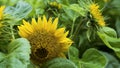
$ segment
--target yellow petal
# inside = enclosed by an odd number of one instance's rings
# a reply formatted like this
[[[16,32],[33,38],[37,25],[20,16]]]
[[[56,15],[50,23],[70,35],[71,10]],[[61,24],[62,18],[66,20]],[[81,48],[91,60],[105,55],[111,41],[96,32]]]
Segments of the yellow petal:
[[[57,56],[59,57],[66,58],[65,54],[63,53],[61,53]]]
[[[30,32],[24,28],[24,25],[23,27],[19,26],[18,27],[21,33],[22,32],[23,32],[27,34],[31,34],[31,32]]]
[[[51,25],[52,27],[52,18],[50,17],[47,24],[47,29],[46,29],[48,33],[52,28]]]
[[[68,38],[64,38],[64,39],[59,42],[62,43],[68,43],[66,44],[70,45],[74,42]]]
[[[43,23],[40,16],[39,18],[38,16],[38,22],[39,30],[43,28],[44,26],[43,27]]]
[[[24,28],[30,32],[33,33],[33,29],[30,23],[25,21],[26,20],[23,20]]]
[[[55,31],[57,27],[58,23],[58,18],[56,18],[53,23],[52,26],[51,26],[53,31]]]
[[[3,15],[3,11],[5,8],[5,6],[1,6],[0,9],[0,21],[2,19]]]
[[[35,18],[32,18],[32,24],[31,22],[33,29],[37,30],[38,26],[37,28],[37,24]]]
[[[47,29],[47,20],[45,16],[43,16],[43,17],[44,29]]]
[[[65,28],[59,28],[61,29],[57,29],[55,33],[56,38],[57,37],[60,37],[64,35]]]
[[[28,34],[23,31],[20,31],[18,32],[20,36],[25,38],[28,37]]]

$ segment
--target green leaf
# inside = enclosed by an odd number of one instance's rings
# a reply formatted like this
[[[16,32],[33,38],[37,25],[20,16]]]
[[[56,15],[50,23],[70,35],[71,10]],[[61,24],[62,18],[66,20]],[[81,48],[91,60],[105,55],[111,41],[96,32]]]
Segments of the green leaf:
[[[118,60],[113,56],[108,53],[104,52],[100,52],[103,54],[104,54],[104,55],[108,61],[107,64],[108,65],[104,68],[120,68],[120,64]]]
[[[32,5],[32,9],[33,8],[30,14],[29,13],[29,17],[33,17],[40,14],[40,15],[43,14],[48,6],[48,0],[24,0],[27,2],[31,5]]]
[[[71,4],[69,7],[70,9],[78,13],[79,15],[84,16],[86,15],[86,11],[81,7],[77,4]]]
[[[79,16],[85,16],[86,15],[86,11],[81,7],[77,4],[73,4],[69,5],[70,6],[64,5],[62,3],[62,5],[64,8],[65,13],[66,13],[71,20],[75,21],[75,19]]]
[[[72,61],[62,58],[57,58],[53,59],[49,61],[44,64],[43,64],[41,68],[77,68],[77,67]]]
[[[115,52],[120,59],[120,38],[114,38],[104,33],[100,32],[98,32],[98,36],[99,36],[106,46],[114,51],[115,51]]]
[[[15,19],[12,19],[18,21],[25,17],[31,12],[32,8],[28,3],[21,1],[19,1],[16,5],[15,7],[10,6],[5,9],[5,13],[10,15]],[[12,21],[12,23],[13,23],[13,22]]]
[[[71,9],[67,6],[64,5],[63,8],[64,6],[64,10],[68,18],[70,18],[70,20],[75,21],[78,16],[81,16],[79,14]]]
[[[29,65],[29,60],[30,56],[29,55],[31,51],[30,50],[30,46],[29,42],[25,39],[23,38],[19,38],[21,39],[17,39],[11,42],[8,46],[8,54],[3,54],[5,53],[0,52],[0,68],[27,68],[28,63]]]
[[[69,48],[69,58],[70,60],[75,59],[73,58],[79,59],[79,51],[76,47],[72,46]]]
[[[80,62],[81,62],[81,68],[105,68],[107,61],[104,55],[99,51],[96,49],[92,48],[90,49],[89,49],[84,53]]]
[[[78,67],[80,67],[79,60],[80,60],[79,57],[79,51],[76,47],[72,46],[69,48],[68,57],[70,58],[68,59],[74,62]]]
[[[69,0],[56,0],[57,2],[65,5],[69,5]]]
[[[102,31],[106,34],[111,37],[115,37],[116,39],[117,35],[117,34],[115,30],[109,27],[102,27],[101,30]]]

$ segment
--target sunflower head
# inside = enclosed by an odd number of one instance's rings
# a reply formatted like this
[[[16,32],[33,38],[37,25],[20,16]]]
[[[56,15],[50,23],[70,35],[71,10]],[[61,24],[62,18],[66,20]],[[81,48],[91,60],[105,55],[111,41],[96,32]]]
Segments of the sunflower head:
[[[97,23],[98,21],[98,25],[101,26],[105,26],[104,18],[103,17],[99,9],[99,5],[98,5],[94,3],[92,5],[91,3],[89,7],[90,11],[90,12],[93,17],[96,21]]]
[[[3,11],[5,8],[5,6],[1,6],[0,9],[0,21],[3,17]]]
[[[59,9],[63,8],[62,7],[62,5],[61,4],[56,2],[55,0],[54,2],[50,2],[49,5],[53,7],[55,7]]]
[[[30,23],[23,20],[23,24],[24,25],[18,26],[19,31],[19,35],[22,37],[26,38],[30,41],[31,45],[31,52],[32,50],[31,57],[31,61],[32,59],[33,63],[38,64],[40,64],[54,58],[59,57],[65,57],[64,52],[66,52],[72,43],[72,42],[68,37],[67,39],[68,32],[69,31],[65,32],[65,28],[64,27],[62,28],[58,28],[57,30],[58,18],[56,18],[53,22],[52,24],[52,18],[49,18],[48,22],[45,16],[43,16],[42,20],[39,16],[37,23],[36,21],[33,17],[31,24]]]
[[[101,7],[99,5],[91,0],[80,0],[79,3],[80,1],[80,6],[81,6],[85,9],[83,10],[89,11],[86,13],[90,12],[91,17],[92,16],[99,26],[106,26],[104,19],[104,17],[103,17],[99,7]]]

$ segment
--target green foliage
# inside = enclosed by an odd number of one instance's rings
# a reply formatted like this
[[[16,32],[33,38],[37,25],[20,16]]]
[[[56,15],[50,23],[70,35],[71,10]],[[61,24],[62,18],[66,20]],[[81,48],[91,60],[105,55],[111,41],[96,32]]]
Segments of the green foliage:
[[[19,0],[0,0],[0,4],[5,5],[11,5],[11,6],[16,4],[18,1]]]
[[[106,66],[107,60],[103,54],[98,50],[93,48],[89,49],[83,54],[81,61],[81,68],[105,68]],[[99,62],[98,63],[98,61],[99,61]]]
[[[35,17],[36,15],[43,14],[44,13],[46,8],[47,8],[48,4],[47,5],[48,1],[49,0],[24,0],[27,2],[32,6],[32,12],[28,15],[31,17]]]
[[[118,0],[112,0],[108,6],[107,7],[113,6],[112,7],[107,9],[110,9],[110,11],[107,12],[110,13],[110,14],[115,16],[116,14],[116,18],[119,14],[120,15],[119,11],[120,13],[120,5],[119,7],[120,3],[119,4],[120,1]],[[113,10],[111,10],[111,9],[112,9]]]
[[[73,46],[71,46],[69,50],[68,55],[69,60],[73,61],[77,66],[79,68],[80,66],[79,51],[79,50]]]
[[[6,53],[0,52],[0,68],[26,68],[29,63],[29,60],[30,56],[29,56],[31,52],[30,51],[30,46],[29,42],[25,39],[24,38],[21,38],[14,40],[8,45],[7,50],[8,48],[8,53]]]
[[[51,68],[120,68],[120,17],[120,0],[106,0],[107,2],[104,0],[0,0],[0,5],[5,5],[6,7],[3,14],[3,18],[4,19],[0,18],[0,24],[2,24],[2,27],[0,27],[0,68]],[[74,43],[70,47],[68,51],[69,52],[65,52],[66,56],[66,59],[62,58],[55,58],[48,61],[43,64],[40,64],[40,66],[36,66],[31,60],[30,62],[30,55],[31,51],[30,50],[30,45],[29,43],[26,39],[22,38],[18,38],[20,37],[18,33],[18,25],[21,25],[22,23],[21,21],[24,19],[28,21],[30,21],[32,17],[36,19],[37,21],[38,16],[43,16],[44,14],[47,18],[52,17],[53,19],[57,17],[59,18],[58,28],[63,26],[66,27],[66,31],[68,30],[69,32],[68,37],[72,39]],[[105,20],[106,26],[100,26],[96,23],[98,23],[94,18],[90,12],[90,8],[89,5],[94,3],[99,6],[99,11],[101,11],[101,15],[103,15]],[[51,6],[50,2],[51,3],[53,4]],[[97,11],[96,14],[97,16]]]
[[[69,18],[70,20],[75,21],[76,19],[79,15],[78,13],[74,11],[69,9],[70,8],[65,7],[64,10],[66,14]]]
[[[114,35],[115,33],[113,33],[113,31],[111,31],[111,33],[109,32],[107,34],[106,33],[98,32],[98,34],[102,41],[103,41],[106,46],[111,49],[114,50],[117,55],[120,58],[120,45],[119,45],[120,44],[120,38],[113,37],[113,36],[116,36]],[[112,33],[113,33],[113,34]],[[112,36],[111,36],[112,35]]]
[[[105,68],[120,68],[120,64],[118,60],[113,56],[108,53],[104,52],[100,52],[106,57],[107,61],[107,64]]]
[[[78,4],[72,4],[68,6],[64,6],[69,9],[74,11],[74,12],[79,13],[77,15],[79,15],[79,16],[85,16],[86,13],[86,11],[81,7]],[[69,14],[69,15],[71,15]],[[74,16],[74,17],[76,17]],[[74,14],[73,14],[74,15]],[[74,18],[73,19],[74,19]]]
[[[115,30],[109,27],[102,27],[101,30],[103,32],[107,35],[111,37],[113,37],[117,38],[117,34]]]
[[[86,51],[85,52],[82,57],[83,58],[79,59],[79,53],[78,49],[74,47],[70,47],[69,54],[69,59],[75,63],[78,67],[79,68],[105,68],[107,63],[107,59],[106,58],[101,52],[102,51],[96,50],[98,49],[91,48]],[[98,63],[98,61],[99,61],[99,62]]]
[[[74,63],[69,60],[61,58],[56,58],[52,60],[47,62],[48,63],[42,64],[44,65],[40,68],[64,68],[62,67],[67,68],[77,68],[77,67]]]
[[[11,21],[10,20],[10,24],[14,24],[12,25],[19,24],[15,22],[19,21],[25,17],[31,12],[32,8],[28,3],[21,1],[19,1],[16,5],[15,7],[10,6],[5,9],[5,14],[7,14],[13,17],[10,17],[10,19],[13,18],[11,23]],[[14,19],[14,23],[13,21]],[[9,19],[9,18],[8,17],[8,19]]]

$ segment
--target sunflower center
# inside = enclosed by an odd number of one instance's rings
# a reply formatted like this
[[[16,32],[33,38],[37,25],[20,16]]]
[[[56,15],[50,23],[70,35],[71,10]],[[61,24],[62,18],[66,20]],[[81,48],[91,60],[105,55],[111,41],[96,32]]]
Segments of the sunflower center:
[[[43,58],[47,57],[48,53],[48,51],[44,48],[40,48],[36,50],[35,55],[37,55],[39,58]]]
[[[31,48],[32,52],[31,56],[33,56],[31,58],[36,60],[37,62],[42,63],[53,58],[58,57],[58,55],[62,52],[62,48],[61,45],[63,44],[59,43],[59,42],[57,38],[55,37],[53,33],[49,32],[50,33],[43,31],[45,32],[41,31],[40,32],[38,31],[37,31],[29,37],[28,38],[29,42],[30,41],[32,47]]]

